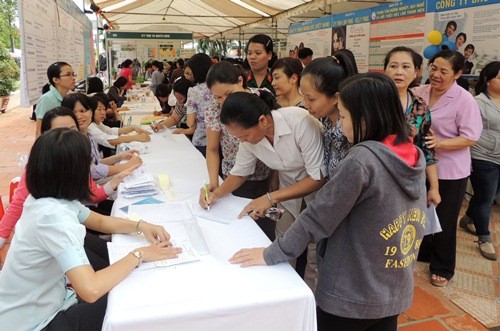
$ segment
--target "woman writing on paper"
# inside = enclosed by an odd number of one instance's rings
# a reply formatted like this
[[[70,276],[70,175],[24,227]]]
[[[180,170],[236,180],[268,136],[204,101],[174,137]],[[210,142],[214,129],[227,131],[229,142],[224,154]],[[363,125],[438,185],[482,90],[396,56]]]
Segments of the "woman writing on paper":
[[[143,261],[154,261],[176,257],[182,249],[170,247],[170,236],[162,227],[142,222],[135,222],[119,218],[102,216],[90,211],[79,202],[90,199],[88,180],[90,175],[91,149],[88,138],[72,129],[55,129],[47,132],[37,139],[32,147],[26,169],[27,187],[31,194],[25,202],[23,212],[0,277],[0,325],[7,330],[60,329],[101,330],[107,303],[107,292],[123,280]],[[127,233],[142,232],[153,245],[138,248],[110,266],[97,272],[90,265],[83,248],[85,227],[105,233]],[[72,287],[67,287],[66,277]]]

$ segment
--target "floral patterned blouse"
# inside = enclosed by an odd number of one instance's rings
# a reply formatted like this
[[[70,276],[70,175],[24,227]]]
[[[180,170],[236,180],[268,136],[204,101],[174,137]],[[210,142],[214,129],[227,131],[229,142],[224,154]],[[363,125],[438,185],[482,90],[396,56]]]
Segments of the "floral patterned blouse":
[[[424,100],[408,89],[409,101],[408,106],[405,112],[406,119],[411,129],[411,135],[414,140],[414,145],[421,149],[424,154],[427,166],[437,163],[437,160],[435,156],[435,150],[432,148],[428,148],[425,142],[425,136],[427,136],[431,127],[431,114],[430,109]]]
[[[187,114],[196,113],[196,129],[193,135],[192,142],[194,146],[206,146],[206,137],[205,114],[211,112],[220,112],[220,107],[215,97],[208,87],[206,83],[200,83],[190,88],[189,87],[186,104]]]
[[[345,136],[343,135],[339,120],[334,125],[329,118],[325,118],[323,125],[323,131],[324,137],[323,141],[324,145],[324,159],[325,167],[327,171],[327,181],[331,178],[336,167],[340,161],[344,159],[352,145],[352,144],[348,142]]]
[[[230,171],[233,167],[235,163],[236,154],[237,154],[239,146],[239,140],[230,134],[220,120],[221,108],[219,107],[215,109],[211,108],[207,108],[205,113],[206,127],[207,130],[216,131],[220,131],[220,144],[223,158],[221,161],[222,172],[225,176],[229,175]],[[255,173],[248,178],[249,181],[258,181],[266,179],[270,175],[271,171],[265,164],[260,161],[257,161]],[[255,88],[250,88],[252,94],[259,90]]]

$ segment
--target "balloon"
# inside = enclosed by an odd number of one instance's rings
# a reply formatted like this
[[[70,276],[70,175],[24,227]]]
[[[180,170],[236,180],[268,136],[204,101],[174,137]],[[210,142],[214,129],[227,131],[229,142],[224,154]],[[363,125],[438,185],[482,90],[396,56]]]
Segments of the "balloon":
[[[457,49],[457,47],[454,42],[453,42],[449,40],[444,42],[440,45],[445,46],[447,46],[449,50],[456,51]]]
[[[426,59],[430,59],[433,55],[440,51],[440,46],[436,45],[428,45],[424,50],[423,54]]]
[[[439,31],[435,30],[428,32],[428,41],[433,45],[437,45],[441,44],[443,37],[443,36]]]

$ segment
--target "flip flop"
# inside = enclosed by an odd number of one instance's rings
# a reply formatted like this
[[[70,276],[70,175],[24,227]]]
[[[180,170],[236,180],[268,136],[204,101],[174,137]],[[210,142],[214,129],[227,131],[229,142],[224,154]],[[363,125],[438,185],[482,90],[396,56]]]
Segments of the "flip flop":
[[[430,281],[432,285],[436,286],[437,287],[444,287],[448,284],[448,280],[446,278],[433,274],[432,275]],[[436,278],[439,277],[440,279]]]

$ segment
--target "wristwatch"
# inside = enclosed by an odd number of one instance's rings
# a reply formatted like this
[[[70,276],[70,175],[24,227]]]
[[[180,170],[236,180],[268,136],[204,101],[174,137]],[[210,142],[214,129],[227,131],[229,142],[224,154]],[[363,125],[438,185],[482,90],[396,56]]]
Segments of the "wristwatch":
[[[135,250],[130,253],[133,254],[139,261],[139,262],[136,267],[136,268],[141,264],[142,260],[142,254],[139,250]]]

